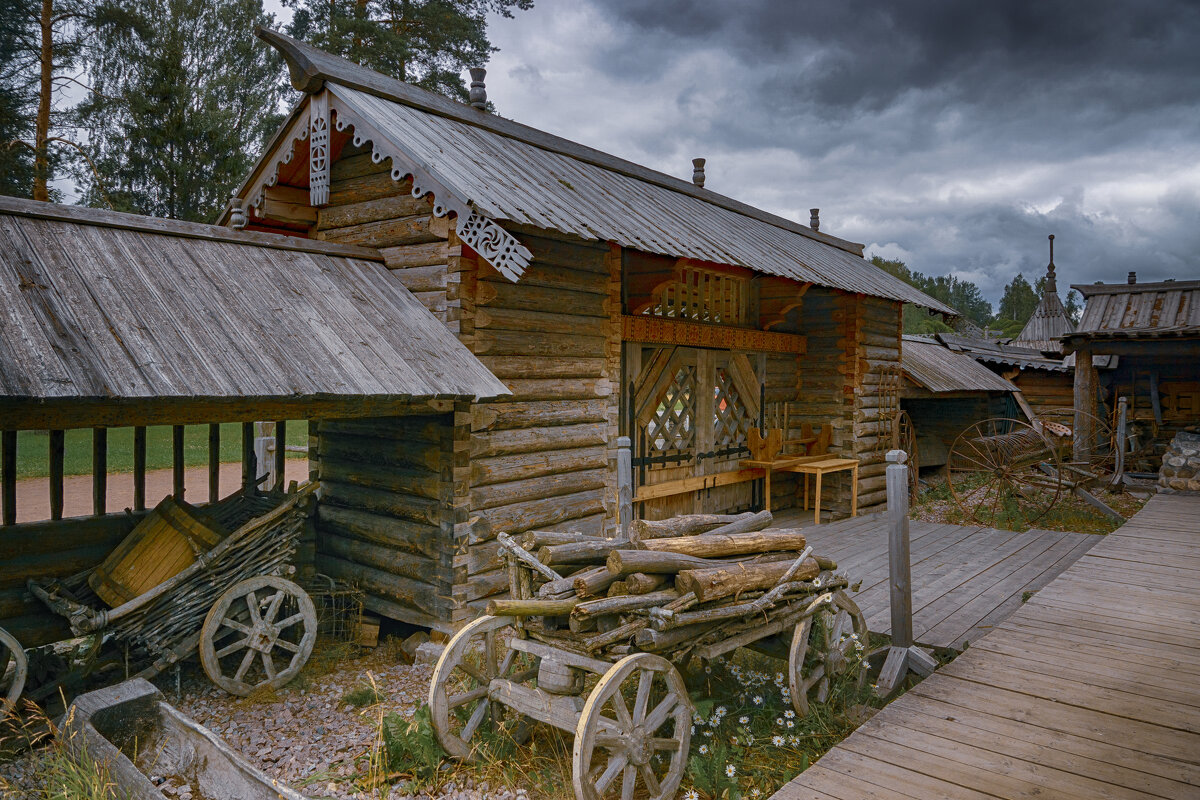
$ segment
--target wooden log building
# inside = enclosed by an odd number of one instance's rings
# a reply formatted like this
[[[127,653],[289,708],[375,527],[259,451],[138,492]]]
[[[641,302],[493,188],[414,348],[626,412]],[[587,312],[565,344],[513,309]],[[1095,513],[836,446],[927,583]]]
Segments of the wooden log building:
[[[1014,396],[1018,389],[1013,383],[988,369],[966,353],[952,351],[929,336],[903,336],[901,367],[905,380],[900,392],[900,406],[909,414],[917,439],[918,464],[920,468],[945,466],[952,443],[963,430],[975,422],[996,417],[1020,417],[1021,413]]]
[[[863,260],[861,246],[821,232],[815,210],[810,226],[780,218],[704,189],[703,162],[698,160],[689,183],[485,112],[482,83],[473,88],[479,108],[457,103],[376,73],[269,30],[259,34],[283,54],[302,99],[239,191],[225,222],[245,211],[251,229],[377,249],[396,282],[408,288],[512,393],[499,401],[474,403],[457,412],[454,434],[454,625],[471,616],[507,584],[494,534],[540,528],[598,533],[616,527],[616,440],[622,434],[633,438],[636,514],[653,519],[691,511],[744,509],[762,503],[759,471],[739,469],[750,425],[786,423],[794,436],[805,423],[832,431],[831,452],[860,458],[859,511],[884,503],[884,449],[878,391],[881,374],[900,359],[900,306],[908,301],[947,315],[955,312]],[[415,466],[399,453],[404,437],[381,438],[369,424],[319,423],[312,466],[323,482],[319,524],[321,557],[376,570],[385,555],[357,547],[386,530],[409,496],[393,494],[404,481],[381,474],[388,468],[409,471]],[[848,473],[831,477],[823,505],[837,515],[849,512]],[[776,508],[793,503],[795,476],[773,481]],[[377,464],[375,479],[351,479],[365,462]],[[386,444],[394,464],[374,452]]]
[[[65,577],[98,565],[159,499],[146,493],[147,426],[172,425],[173,495],[199,506],[218,499],[222,422],[242,422],[242,490],[253,491],[259,475],[253,448],[253,421],[275,419],[279,435],[286,421],[316,418],[343,435],[338,443],[363,442],[360,452],[376,451],[377,462],[337,471],[337,450],[326,453],[327,498],[352,498],[361,507],[396,512],[392,525],[360,524],[349,510],[338,521],[361,535],[351,539],[322,536],[323,569],[361,582],[377,606],[390,600],[430,622],[450,618],[452,610],[454,459],[460,450],[453,434],[475,399],[506,395],[509,391],[394,278],[376,249],[0,197],[0,606],[0,624],[29,648],[70,636],[63,619],[48,612],[24,591],[28,578]],[[51,520],[17,523],[19,431],[48,431],[48,454]],[[64,431],[91,428],[93,515],[64,519]],[[133,507],[128,510],[106,508],[109,430],[133,427]],[[184,498],[184,425],[208,424],[208,493]],[[310,534],[297,556],[303,568],[315,562],[315,536]],[[385,493],[368,487],[381,471],[390,483]],[[284,448],[276,447],[276,474],[282,477]]]
[[[1155,441],[1151,454],[1159,457],[1176,432],[1200,424],[1200,280],[1137,283],[1136,273],[1130,271],[1127,284],[1073,284],[1085,297],[1085,308],[1078,328],[1063,338],[1065,349],[1075,356],[1074,403],[1076,409],[1093,409],[1103,419],[1111,419],[1119,397],[1128,397],[1128,420],[1144,439],[1149,438]],[[1090,419],[1076,418],[1077,439],[1087,441],[1092,433]],[[1116,361],[1114,368],[1099,372],[1099,364]]]

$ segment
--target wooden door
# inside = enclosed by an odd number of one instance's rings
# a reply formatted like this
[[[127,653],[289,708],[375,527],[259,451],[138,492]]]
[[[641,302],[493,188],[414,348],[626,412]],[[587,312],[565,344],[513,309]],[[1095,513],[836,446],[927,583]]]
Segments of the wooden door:
[[[745,354],[677,346],[655,347],[633,345],[628,353],[630,373],[635,375],[624,406],[634,446],[635,487],[656,486],[737,469],[739,460],[748,456],[746,440],[750,426],[758,424],[760,379]],[[752,484],[744,483],[697,491],[683,491],[640,503],[639,516],[649,519],[660,519],[684,513],[723,512],[748,508],[752,505]]]

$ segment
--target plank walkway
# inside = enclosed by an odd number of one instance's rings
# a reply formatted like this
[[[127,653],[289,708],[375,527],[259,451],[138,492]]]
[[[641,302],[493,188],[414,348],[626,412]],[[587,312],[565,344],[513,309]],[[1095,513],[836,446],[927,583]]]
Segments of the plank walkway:
[[[1037,530],[1021,533],[978,527],[915,522],[910,523],[910,539],[915,637],[919,643],[929,646],[958,649],[980,638],[1019,607],[1025,592],[1040,590],[1103,538],[1096,535]],[[805,527],[806,536],[818,554],[836,559],[839,568],[854,581],[863,581],[859,593],[850,595],[863,611],[871,632],[890,634],[887,521],[885,515],[875,514],[828,524]],[[776,524],[789,525],[811,521],[811,515],[789,509],[776,515]]]
[[[861,798],[1192,798],[1200,798],[1200,498],[1160,494],[1116,532],[1108,536],[995,629],[952,662],[896,700],[777,793],[773,800],[857,800]]]

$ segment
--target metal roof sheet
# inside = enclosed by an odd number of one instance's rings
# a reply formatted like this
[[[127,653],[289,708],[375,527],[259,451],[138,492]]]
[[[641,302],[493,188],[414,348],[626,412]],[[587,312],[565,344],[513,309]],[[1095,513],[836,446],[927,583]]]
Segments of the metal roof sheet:
[[[362,250],[268,234],[235,233],[228,229],[0,197],[0,399],[100,398],[104,399],[370,397],[388,398],[493,397],[509,391],[377,261],[350,255]]]
[[[965,353],[952,351],[936,341],[907,335],[903,337],[901,351],[901,366],[906,375],[917,384],[935,393],[974,391],[1017,391],[1017,386],[982,365],[971,356]]]
[[[1052,371],[1069,371],[1069,367],[1062,359],[1046,358],[1040,350],[1025,346],[1018,346],[996,341],[950,334],[935,334],[937,340],[953,351],[966,353],[978,361],[989,363]]]
[[[1107,336],[1138,338],[1161,336],[1183,336],[1200,333],[1200,281],[1165,281],[1145,284],[1083,284],[1071,286],[1083,294],[1086,300],[1083,314],[1077,330],[1069,338]]]

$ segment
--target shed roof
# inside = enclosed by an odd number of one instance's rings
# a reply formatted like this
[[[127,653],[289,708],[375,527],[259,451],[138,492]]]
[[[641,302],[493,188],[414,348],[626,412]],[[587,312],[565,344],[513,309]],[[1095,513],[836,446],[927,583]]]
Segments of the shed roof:
[[[953,351],[966,353],[980,362],[1031,369],[1068,372],[1072,368],[1063,359],[1046,358],[1040,350],[1030,347],[1008,344],[999,341],[951,334],[935,334],[937,340]]]
[[[959,313],[864,260],[861,247],[645,167],[447,99],[364,68],[272,31],[260,31],[260,35],[285,55],[296,88],[313,94],[327,88],[337,105],[338,127],[354,127],[355,136],[371,141],[377,155],[413,166],[414,182],[434,192],[436,202],[445,206],[448,198],[436,196],[439,189],[483,217],[569,234],[588,240],[602,240],[653,253],[745,267],[757,272],[917,305],[951,315]],[[291,158],[291,138],[285,136],[282,151],[268,158]],[[509,272],[495,264],[516,280],[524,264]],[[246,194],[255,179],[253,175],[242,190]]]
[[[498,396],[509,391],[379,263],[375,251],[270,234],[239,232],[212,226],[0,197],[0,404],[21,400],[91,399],[110,400],[273,398],[365,398],[413,399]]]
[[[1017,391],[1017,386],[985,367],[968,354],[951,350],[937,341],[918,336],[904,335],[901,350],[901,366],[905,374],[917,384],[934,393],[994,391],[1008,392]]]
[[[1077,331],[1064,337],[1068,341],[1087,339],[1135,339],[1181,337],[1194,337],[1200,334],[1200,280],[1127,284],[1081,284],[1071,286],[1084,295],[1086,303]]]

